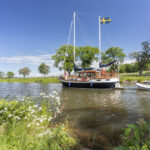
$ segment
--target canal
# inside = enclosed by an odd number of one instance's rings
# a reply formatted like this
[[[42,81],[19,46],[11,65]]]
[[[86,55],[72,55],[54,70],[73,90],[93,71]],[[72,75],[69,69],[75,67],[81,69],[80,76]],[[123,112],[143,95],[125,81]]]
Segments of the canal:
[[[122,131],[126,124],[131,123],[136,123],[140,119],[145,119],[146,121],[150,121],[150,91],[138,90],[134,84],[130,84],[124,85],[125,89],[124,90],[102,89],[90,89],[68,88],[63,88],[61,84],[51,84],[29,83],[0,83],[0,97],[3,98],[11,99],[15,97],[24,96],[32,96],[39,97],[40,93],[44,93],[49,94],[54,90],[58,91],[61,101],[61,107],[62,113],[58,116],[57,120],[63,121],[67,120],[71,130],[73,134],[77,136],[82,140],[83,140],[85,145],[88,144],[87,138],[95,137],[100,139],[102,144],[106,144],[117,145],[120,141],[119,137]]]

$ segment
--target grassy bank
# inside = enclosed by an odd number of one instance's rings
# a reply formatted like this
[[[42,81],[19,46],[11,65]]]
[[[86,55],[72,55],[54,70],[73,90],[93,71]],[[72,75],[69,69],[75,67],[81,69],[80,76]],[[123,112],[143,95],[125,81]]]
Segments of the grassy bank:
[[[31,100],[28,96],[27,98],[23,97],[23,98],[17,101],[15,100],[10,101],[6,101],[5,99],[0,100],[0,149],[5,150],[35,150],[33,149],[40,150],[69,150],[73,149],[76,145],[76,140],[70,136],[69,132],[66,125],[61,124],[53,126],[52,123],[56,115],[57,112],[58,115],[60,104],[59,98],[56,92],[51,93],[53,94],[47,95],[46,96],[43,92],[41,95],[42,102],[41,103],[37,105],[35,104],[33,99]]]
[[[132,82],[136,81],[134,82],[139,82],[150,81],[150,76],[130,76],[126,75],[126,76],[121,75],[120,78],[120,82],[126,82],[124,81]]]
[[[138,82],[150,81],[150,71],[146,71],[142,73],[144,74],[141,76],[140,76],[138,72],[134,73],[124,73],[120,74],[120,81],[123,82],[127,81],[130,82],[135,82],[133,81]]]
[[[30,78],[26,77],[28,78],[0,78],[0,82],[15,82],[30,83],[59,83],[59,81],[58,77],[28,77]]]

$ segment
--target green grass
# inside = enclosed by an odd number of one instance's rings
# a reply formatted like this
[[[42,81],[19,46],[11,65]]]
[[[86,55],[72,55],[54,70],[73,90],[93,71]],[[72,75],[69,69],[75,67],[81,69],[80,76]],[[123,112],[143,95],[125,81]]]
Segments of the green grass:
[[[121,74],[120,78],[120,82],[128,81],[129,82],[135,82],[133,81],[138,82],[150,81],[150,75],[149,77],[147,76],[122,76]]]
[[[145,71],[144,70],[143,75],[140,76],[138,72],[134,73],[121,73],[120,76],[120,81],[122,82],[126,81],[131,82],[135,82],[133,81],[138,82],[150,81],[150,71]]]
[[[0,100],[0,150],[69,150],[73,149],[76,145],[77,143],[75,139],[71,137],[67,125],[61,124],[53,126],[52,122],[56,113],[59,110],[60,104],[58,93],[54,92],[50,95],[46,95],[42,92],[41,95],[42,102],[37,105],[34,100],[31,100],[28,96],[27,98],[23,97],[23,98],[17,101],[16,100],[8,101],[4,99]],[[58,108],[52,111],[50,111],[54,108]],[[53,103],[49,102],[53,101]]]
[[[15,82],[30,83],[59,83],[59,81],[58,77],[28,77],[30,78],[27,77],[25,78],[0,78],[0,82]]]
[[[139,72],[134,72],[132,73],[121,73],[121,75],[125,75],[130,76],[134,75],[135,76],[139,76]],[[142,77],[143,76],[150,76],[150,71],[143,71]]]

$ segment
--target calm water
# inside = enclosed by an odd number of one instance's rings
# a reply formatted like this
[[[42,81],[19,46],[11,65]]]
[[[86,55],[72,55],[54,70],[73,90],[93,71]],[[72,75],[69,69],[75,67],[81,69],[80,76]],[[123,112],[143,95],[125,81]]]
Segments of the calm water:
[[[24,96],[38,96],[42,92],[49,94],[52,90],[56,89],[59,93],[61,98],[62,106],[62,114],[58,118],[63,121],[67,118],[71,128],[73,129],[73,132],[82,138],[82,136],[95,136],[100,135],[107,142],[112,144],[116,144],[118,136],[120,133],[122,128],[128,123],[132,123],[137,122],[139,118],[143,118],[149,121],[150,119],[150,91],[137,90],[135,85],[125,85],[125,90],[112,90],[90,89],[67,88],[63,88],[60,84],[49,84],[27,83],[0,83],[0,96],[3,98],[7,97]]]

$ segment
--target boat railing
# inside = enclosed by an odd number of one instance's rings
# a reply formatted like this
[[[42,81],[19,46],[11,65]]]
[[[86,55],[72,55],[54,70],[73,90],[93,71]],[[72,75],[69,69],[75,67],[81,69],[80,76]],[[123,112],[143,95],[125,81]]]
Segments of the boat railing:
[[[107,78],[118,77],[119,75],[119,73],[117,72],[109,72],[111,73],[104,72],[106,73],[102,73],[101,75],[102,76],[97,78]]]

